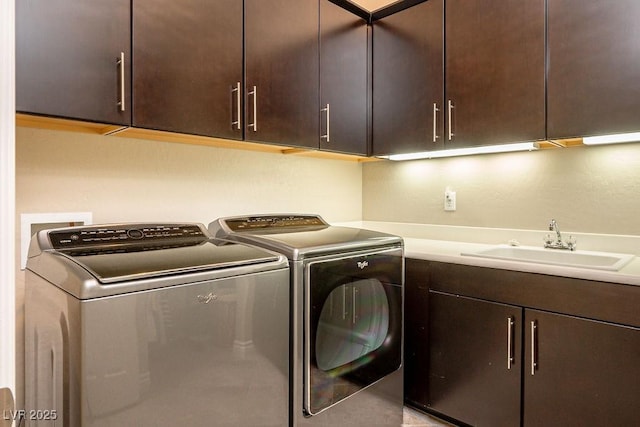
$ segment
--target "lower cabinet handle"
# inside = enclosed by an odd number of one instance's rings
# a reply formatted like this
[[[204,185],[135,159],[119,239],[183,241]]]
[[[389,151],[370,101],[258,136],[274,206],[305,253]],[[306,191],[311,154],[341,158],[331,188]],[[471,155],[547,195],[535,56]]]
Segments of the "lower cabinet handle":
[[[253,123],[248,124],[248,127],[252,128],[254,132],[257,132],[257,87],[253,85],[253,90],[249,92],[248,91],[248,95],[253,96]]]
[[[433,106],[433,142],[435,143],[439,137],[437,133],[437,114],[440,110],[438,108],[436,103],[434,103]]]
[[[326,104],[326,107],[321,109],[322,112],[326,112],[326,133],[325,135],[321,135],[321,139],[326,139],[327,144],[328,143],[330,142],[330,104]]]
[[[507,370],[511,370],[514,361],[513,350],[513,333],[514,321],[512,317],[508,317],[507,322],[508,327],[507,340],[507,345],[508,349],[507,354]]]
[[[125,112],[125,63],[124,52],[120,52],[120,56],[116,62],[118,66],[120,76],[120,99],[117,104],[121,112]]]
[[[453,138],[454,134],[452,131],[452,125],[453,111],[452,111],[455,107],[450,99],[449,101],[448,99],[448,139],[450,142]]]
[[[537,368],[537,362],[536,358],[537,348],[536,349],[537,343],[537,321],[533,320],[535,321],[531,321],[531,376],[535,375],[535,372]]]
[[[232,117],[232,126],[235,126],[237,130],[241,130],[241,90],[240,82],[236,82],[236,87],[231,90],[232,95],[235,91],[236,95],[236,112],[237,120],[234,121]]]

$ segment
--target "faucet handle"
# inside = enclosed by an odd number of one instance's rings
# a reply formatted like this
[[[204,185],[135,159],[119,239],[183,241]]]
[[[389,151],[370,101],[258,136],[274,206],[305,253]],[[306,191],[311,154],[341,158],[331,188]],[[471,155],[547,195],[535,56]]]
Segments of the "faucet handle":
[[[570,235],[566,242],[567,247],[572,251],[576,250],[577,246],[577,241],[574,237]]]
[[[547,233],[543,238],[543,242],[546,244],[543,246],[547,247],[551,245],[554,241],[554,240],[551,235],[551,234]]]

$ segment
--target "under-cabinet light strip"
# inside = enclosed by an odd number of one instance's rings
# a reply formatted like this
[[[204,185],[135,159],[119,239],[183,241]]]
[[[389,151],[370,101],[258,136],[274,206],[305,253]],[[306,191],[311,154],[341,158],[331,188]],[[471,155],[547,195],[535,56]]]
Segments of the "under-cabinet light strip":
[[[479,154],[485,154],[511,152],[522,151],[530,151],[537,150],[539,147],[537,143],[533,142],[528,142],[524,143],[509,144],[484,146],[465,148],[452,149],[413,153],[401,154],[385,156],[383,158],[396,161],[438,158],[470,155]]]
[[[583,137],[583,144],[588,145],[614,144],[619,143],[636,142],[640,142],[640,132],[634,133],[615,134],[587,137]]]

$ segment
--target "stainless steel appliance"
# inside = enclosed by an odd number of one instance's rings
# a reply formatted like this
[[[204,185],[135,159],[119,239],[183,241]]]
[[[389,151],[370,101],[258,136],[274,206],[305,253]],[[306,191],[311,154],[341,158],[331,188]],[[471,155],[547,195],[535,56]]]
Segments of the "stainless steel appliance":
[[[32,239],[26,272],[25,327],[26,415],[28,425],[89,426],[283,426],[288,422],[289,348],[289,276],[287,259],[281,255],[245,245],[213,242],[202,224],[116,224],[40,231]]]
[[[291,393],[291,426],[311,425],[362,426],[399,426],[402,422],[403,384],[402,375],[403,273],[404,264],[402,239],[396,236],[354,228],[331,226],[318,215],[257,215],[217,219],[208,226],[213,237],[251,244],[284,254],[290,262],[292,306]]]

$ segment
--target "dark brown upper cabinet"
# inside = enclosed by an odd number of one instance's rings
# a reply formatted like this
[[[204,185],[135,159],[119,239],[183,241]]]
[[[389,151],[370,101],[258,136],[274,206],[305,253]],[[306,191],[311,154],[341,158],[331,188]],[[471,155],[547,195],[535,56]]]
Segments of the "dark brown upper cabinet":
[[[457,0],[446,2],[446,53],[445,104],[443,108],[447,122],[443,137],[447,148],[451,148],[539,140],[545,139],[545,0]]]
[[[322,0],[320,4],[320,138],[319,149],[355,154],[367,155],[368,142],[368,31],[366,21],[328,1]]]
[[[374,22],[373,27],[373,92],[372,121],[373,155],[385,155],[433,150],[444,148],[443,76],[443,0],[431,0]]]
[[[455,1],[431,0],[374,22],[373,34],[373,153],[379,155],[537,140],[545,139],[545,2],[541,0],[493,0]]]
[[[243,55],[242,49],[243,31],[243,3],[236,0],[219,0],[212,2],[189,0],[177,2],[162,0],[134,0],[133,5],[133,125],[142,128],[235,139],[242,139]]]
[[[640,130],[640,50],[640,34],[637,30],[640,13],[640,2],[633,0],[606,2],[594,0],[548,0],[548,38],[549,60],[548,83],[548,139],[630,132]]]
[[[318,36],[319,12],[317,0],[245,0],[245,124],[245,140],[314,148],[318,148],[319,122],[318,100],[319,86],[319,49]]]
[[[20,112],[113,124],[129,125],[131,120],[130,75],[130,0],[108,0],[85,2],[66,0],[25,0],[16,2],[16,110]]]

